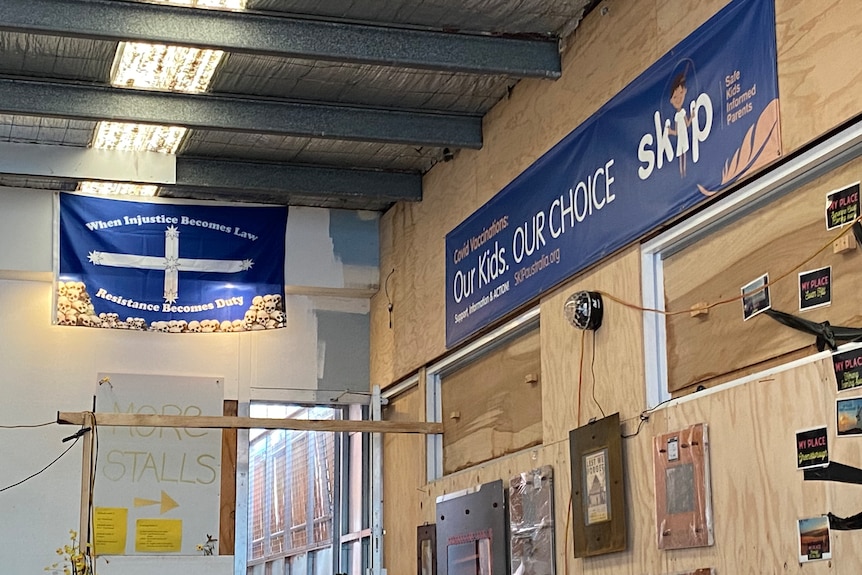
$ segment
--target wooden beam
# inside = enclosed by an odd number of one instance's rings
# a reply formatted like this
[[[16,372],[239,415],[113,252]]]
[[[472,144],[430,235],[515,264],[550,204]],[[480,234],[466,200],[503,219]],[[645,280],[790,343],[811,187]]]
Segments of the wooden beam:
[[[310,431],[438,434],[443,432],[442,423],[424,422],[376,421],[335,420],[314,420],[217,416],[185,416],[146,414],[112,413],[95,413],[94,416],[96,425],[103,426],[192,428],[239,429],[284,429]],[[57,424],[82,425],[88,412],[58,412]]]
[[[90,531],[91,524],[90,515],[92,498],[94,462],[93,453],[94,422],[92,413],[85,412],[81,414],[80,426],[89,427],[90,431],[83,435],[84,442],[82,452],[82,470],[81,487],[78,542],[81,549],[85,549],[86,544],[93,541]]]
[[[237,429],[224,429],[222,434],[221,487],[219,500],[220,506],[220,527],[218,539],[218,555],[234,555],[235,539],[236,478],[237,460]],[[225,400],[223,406],[223,415],[233,417],[238,415],[238,400]]]

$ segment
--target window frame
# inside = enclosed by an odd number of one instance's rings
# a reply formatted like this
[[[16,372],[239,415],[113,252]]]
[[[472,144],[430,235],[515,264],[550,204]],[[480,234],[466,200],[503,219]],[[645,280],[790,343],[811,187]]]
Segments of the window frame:
[[[430,365],[424,370],[426,422],[442,423],[442,380],[446,375],[455,371],[487,353],[529,331],[540,328],[540,307],[536,305],[508,322]],[[426,439],[426,478],[429,483],[443,477],[443,439],[441,434],[427,434]],[[384,400],[389,400],[419,385],[420,372],[393,386],[386,388],[381,394]]]
[[[337,451],[335,445],[340,440],[337,432],[317,432],[275,429],[263,431],[249,441],[249,490],[254,491],[254,480],[252,466],[252,454],[260,441],[267,444],[262,447],[264,455],[264,499],[262,503],[263,525],[263,556],[251,557],[251,546],[257,541],[250,538],[254,535],[249,525],[248,567],[281,559],[287,560],[293,557],[334,546],[335,538],[332,533],[337,529],[335,508],[337,499],[337,490],[341,488],[341,483],[336,474]],[[330,513],[318,517],[316,492],[321,488],[321,481],[327,481],[316,474],[320,464],[320,437],[315,433],[331,433],[333,457],[330,473],[333,492],[329,496]],[[306,497],[302,504],[296,506],[291,471],[294,467],[292,454],[297,447],[305,452],[299,456],[300,464],[307,470]],[[273,531],[271,490],[277,486],[274,475],[280,471],[284,472],[282,486],[284,505],[281,531]],[[326,406],[302,406],[279,403],[305,411],[320,408],[332,409],[334,419],[342,418],[345,410]],[[318,524],[330,521],[329,537],[318,541],[314,536]],[[272,549],[273,538],[282,537],[282,550],[277,552]],[[277,458],[284,457],[284,469],[278,470]],[[297,545],[294,540],[303,532],[304,543]],[[304,521],[295,523],[298,509]],[[254,514],[254,509],[249,507],[249,522]],[[269,443],[273,441],[277,443],[273,448]],[[322,438],[325,443],[329,440]]]
[[[764,173],[682,222],[641,245],[642,308],[664,311],[664,260],[714,232],[750,214],[756,210],[796,190],[815,179],[857,158],[862,155],[862,119],[858,119],[814,144],[786,157]],[[643,319],[647,409],[652,409],[672,398],[668,388],[667,350],[668,346],[665,315],[652,311],[643,311]],[[739,383],[735,381],[716,385],[713,389],[722,389]]]
[[[250,559],[251,524],[250,489],[252,485],[250,458],[252,442],[258,438],[250,440],[250,429],[240,429],[237,437],[236,497],[234,573],[246,575],[256,569],[267,572],[279,561],[283,562],[285,570],[291,559],[305,555],[309,566],[318,561],[317,552],[323,549],[331,549],[330,560],[333,572],[351,571],[350,563],[354,555],[364,571],[370,565],[367,550],[370,546],[371,530],[369,525],[370,493],[370,450],[368,433],[332,432],[334,439],[334,464],[330,470],[332,487],[331,500],[331,514],[325,520],[330,521],[329,538],[326,543],[316,543],[286,550],[276,555]],[[370,394],[345,392],[332,399],[330,391],[326,397],[312,391],[310,399],[306,394],[275,394],[279,399],[252,398],[250,402],[241,402],[238,410],[248,418],[252,404],[270,404],[300,407],[308,409],[317,408],[333,409],[339,419],[367,420],[369,415]],[[285,544],[289,543],[290,526],[289,510],[285,509]],[[350,531],[350,517],[359,517],[361,523],[359,531]],[[322,518],[311,517],[312,533]],[[351,438],[358,434],[357,445],[351,446]],[[350,498],[351,491],[363,494],[358,498]],[[263,430],[260,436],[267,436],[275,430]],[[302,396],[302,401],[291,401],[294,395]],[[309,499],[315,496],[310,488],[307,493]],[[265,521],[269,527],[268,505]],[[285,481],[285,490],[289,491],[289,481]],[[287,438],[290,431],[282,430]],[[308,521],[302,528],[308,530]],[[313,448],[310,442],[306,448]]]

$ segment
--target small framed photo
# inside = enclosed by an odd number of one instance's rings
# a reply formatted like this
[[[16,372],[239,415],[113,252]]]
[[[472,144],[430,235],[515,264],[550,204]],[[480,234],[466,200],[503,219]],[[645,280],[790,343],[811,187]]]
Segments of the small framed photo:
[[[574,554],[576,558],[588,557],[626,550],[627,540],[623,463],[619,413],[615,413],[606,417],[570,431],[569,440],[571,468]]]
[[[437,544],[436,537],[436,524],[426,524],[417,528],[417,575],[435,575],[437,572],[437,563],[436,548]]]
[[[798,524],[799,546],[799,562],[801,563],[818,560],[827,560],[832,558],[830,543],[830,529],[828,516],[825,515],[811,518],[799,519]]]
[[[771,308],[768,274],[764,274],[741,288],[743,307],[743,319],[747,320],[764,311]]]
[[[847,436],[862,435],[862,397],[852,397],[854,398],[837,399],[837,437]]]

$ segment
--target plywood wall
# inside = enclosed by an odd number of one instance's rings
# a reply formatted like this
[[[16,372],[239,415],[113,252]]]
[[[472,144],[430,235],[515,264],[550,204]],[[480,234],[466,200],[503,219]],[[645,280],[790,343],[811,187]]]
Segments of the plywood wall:
[[[722,0],[702,0],[682,3],[665,0],[620,0],[603,3],[586,17],[569,40],[563,54],[563,76],[559,81],[531,80],[519,82],[508,99],[501,102],[485,116],[483,150],[461,150],[453,161],[435,166],[424,178],[422,203],[399,203],[381,218],[381,283],[392,271],[387,290],[381,289],[372,302],[372,382],[385,386],[446,353],[444,313],[445,235],[673,46],[727,3]],[[782,141],[787,154],[857,115],[862,109],[862,99],[857,88],[862,74],[850,56],[862,50],[862,25],[855,0],[835,0],[828,2],[799,2],[795,0],[775,0]]]
[[[524,448],[542,443],[542,394],[540,366],[540,337],[537,329],[513,340],[442,379],[441,386],[441,398],[443,418],[443,473],[450,473]]]
[[[384,565],[390,573],[416,573],[416,527],[426,522],[424,510],[428,507],[425,464],[425,436],[414,434],[383,434],[384,461],[383,476],[383,524],[386,532],[383,545]],[[383,419],[391,421],[424,421],[425,408],[424,393],[416,387],[392,399],[383,414]]]
[[[859,4],[853,0],[833,0],[826,2],[799,2],[795,0],[776,0],[776,16],[779,82],[779,96],[781,101],[782,137],[785,152],[794,150],[856,115],[862,110],[862,100],[858,88],[862,75],[860,68],[853,55],[859,55],[862,45],[862,20],[859,16]]]
[[[424,451],[410,439],[394,437],[385,449],[387,472],[386,567],[395,574],[415,571],[415,527],[434,520],[435,497],[548,464],[555,468],[557,573],[572,574],[670,574],[711,566],[719,573],[861,573],[862,559],[855,551],[862,543],[860,532],[834,533],[834,561],[799,565],[796,559],[796,519],[829,511],[845,517],[862,511],[862,487],[804,480],[794,467],[794,431],[828,423],[834,439],[835,384],[830,379],[828,360],[734,387],[697,393],[681,404],[659,410],[642,423],[640,434],[624,440],[630,544],[625,552],[583,560],[573,559],[568,511],[569,497],[568,431],[602,413],[620,412],[625,434],[636,433],[645,402],[642,313],[615,301],[606,302],[605,324],[592,338],[566,325],[561,306],[570,293],[580,289],[603,290],[626,302],[641,303],[638,245],[630,247],[541,299],[542,444],[459,471],[427,485],[424,481]],[[372,302],[372,382],[386,387],[446,354],[444,313],[445,235],[669,49],[722,7],[725,1],[618,0],[603,3],[587,17],[567,44],[560,81],[524,81],[485,117],[485,148],[460,152],[453,161],[436,166],[425,177],[422,203],[397,205],[381,219],[381,277],[393,270],[387,297],[381,291]],[[776,1],[783,151],[791,152],[862,112],[858,87],[862,74],[851,56],[862,52],[862,22],[855,0],[819,2]],[[699,550],[658,551],[655,537],[652,436],[702,422],[709,423],[716,544]],[[834,458],[862,468],[862,439],[835,440]],[[702,266],[681,272],[686,284],[674,293],[694,299],[707,275]],[[752,245],[716,247],[716,258],[769,258]],[[746,339],[722,357],[731,365],[742,349],[755,354],[772,343]],[[700,356],[712,354],[716,342],[708,338],[684,353]],[[416,418],[425,413],[418,396],[405,400]],[[790,199],[792,214],[783,217],[795,222],[804,200]],[[778,255],[789,261],[799,246]],[[727,373],[733,368],[719,364],[715,369]],[[798,337],[782,332],[777,339]]]
[[[862,510],[862,486],[803,480],[803,472],[796,470],[794,431],[826,424],[830,433],[830,458],[851,466],[862,467],[862,439],[835,437],[835,385],[829,358],[714,393],[695,397],[652,414],[638,435],[623,440],[629,541],[627,551],[582,560],[573,558],[570,509],[570,464],[566,439],[495,460],[416,488],[418,505],[419,524],[435,522],[434,507],[435,497],[546,465],[554,467],[557,562],[557,573],[608,575],[672,574],[704,567],[715,567],[718,573],[828,573],[852,575],[862,572],[862,558],[856,551],[862,543],[862,531],[833,532],[833,560],[800,565],[797,560],[796,520],[831,512],[844,517]],[[652,437],[703,422],[709,425],[714,546],[696,549],[663,551],[657,549]],[[414,565],[404,555],[415,562],[415,527],[413,545],[397,553],[387,538],[387,567],[392,571]],[[637,428],[630,421],[623,426],[625,433],[633,433]]]
[[[843,230],[826,231],[825,216],[826,194],[862,180],[862,160],[856,160],[819,178],[793,193],[732,224],[666,260],[664,271],[667,310],[686,310],[698,302],[714,302],[739,296],[741,287],[764,274],[769,273],[772,308],[816,322],[828,321],[833,325],[858,326],[862,320],[858,294],[862,273],[862,253],[850,235],[852,249],[848,252],[834,254],[830,241]],[[668,317],[669,387],[674,390],[709,381],[723,374],[785,355],[812,345],[815,337],[783,326],[762,313],[743,322],[743,306],[739,300],[713,308],[707,315],[695,317],[685,314]],[[798,273],[832,266],[832,305],[800,312]]]
[[[541,309],[544,433],[545,444],[566,440],[570,430],[604,414],[619,412],[623,420],[636,417],[646,404],[643,362],[642,312],[604,297],[604,324],[595,332],[582,331],[571,326],[563,315],[563,303],[573,293],[580,290],[607,292],[622,301],[638,305],[641,301],[640,283],[630,279],[639,277],[640,263],[639,249],[632,248],[542,300]]]

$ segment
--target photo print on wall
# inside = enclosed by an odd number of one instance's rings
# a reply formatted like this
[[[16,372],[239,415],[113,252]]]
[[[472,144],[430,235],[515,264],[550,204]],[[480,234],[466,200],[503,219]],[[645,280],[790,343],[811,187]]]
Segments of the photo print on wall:
[[[836,401],[837,423],[837,437],[847,436],[862,435],[862,397],[852,397],[854,398],[839,399]]]
[[[797,523],[799,543],[799,555],[798,559],[800,563],[818,560],[827,560],[832,558],[830,542],[830,528],[828,516],[823,515],[818,517],[799,519]]]
[[[741,288],[743,308],[743,319],[747,320],[770,308],[771,304],[770,298],[768,274],[764,274]]]

